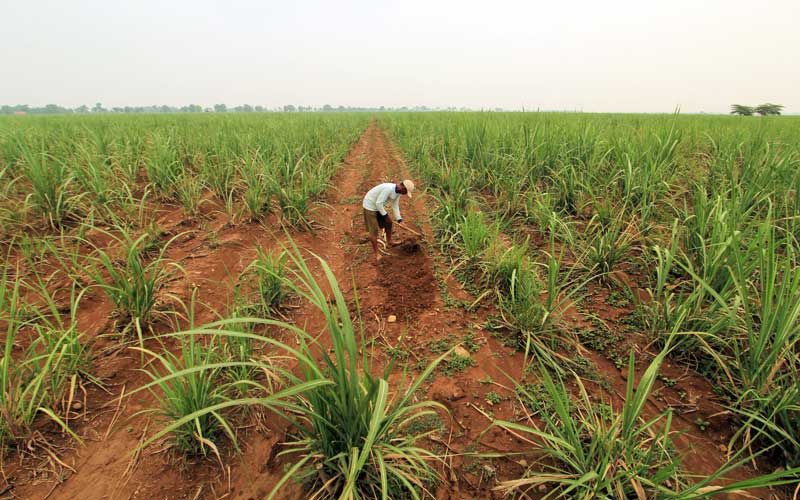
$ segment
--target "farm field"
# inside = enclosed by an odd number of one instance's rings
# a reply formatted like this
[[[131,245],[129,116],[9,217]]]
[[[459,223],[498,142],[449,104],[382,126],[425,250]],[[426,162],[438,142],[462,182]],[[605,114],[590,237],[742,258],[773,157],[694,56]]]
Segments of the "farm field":
[[[797,265],[800,233],[800,122],[798,118],[536,113],[283,113],[143,116],[9,117],[0,118],[0,338],[4,346],[0,368],[0,498],[310,498],[501,498],[794,498],[800,479],[800,270]],[[400,201],[404,217],[422,237],[398,230],[405,243],[372,263],[360,205],[369,187],[414,178],[418,191]]]

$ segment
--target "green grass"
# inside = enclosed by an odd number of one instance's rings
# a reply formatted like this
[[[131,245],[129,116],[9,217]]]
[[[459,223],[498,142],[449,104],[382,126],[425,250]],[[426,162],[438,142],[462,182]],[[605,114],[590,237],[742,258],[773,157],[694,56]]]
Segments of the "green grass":
[[[476,361],[470,357],[462,356],[454,353],[450,357],[446,358],[442,364],[442,372],[447,376],[451,376],[464,371],[469,368],[477,365]]]

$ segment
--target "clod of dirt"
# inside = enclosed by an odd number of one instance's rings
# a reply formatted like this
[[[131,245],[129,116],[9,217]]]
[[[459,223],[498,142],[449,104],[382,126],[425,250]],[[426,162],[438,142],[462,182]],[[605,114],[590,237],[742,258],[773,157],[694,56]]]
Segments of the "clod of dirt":
[[[450,378],[439,377],[432,385],[429,391],[429,393],[434,400],[444,403],[460,400],[465,397],[465,393],[460,386]]]
[[[416,238],[408,238],[401,243],[400,248],[404,253],[409,254],[413,254],[419,252],[421,248],[420,244]]]

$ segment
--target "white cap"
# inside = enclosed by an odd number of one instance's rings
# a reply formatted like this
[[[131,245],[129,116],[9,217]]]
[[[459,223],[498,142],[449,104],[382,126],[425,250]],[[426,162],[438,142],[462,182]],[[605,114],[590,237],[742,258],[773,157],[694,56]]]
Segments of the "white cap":
[[[410,199],[412,195],[411,193],[415,190],[415,186],[412,180],[407,179],[402,181],[402,184],[406,187],[407,191],[407,195],[408,195]]]

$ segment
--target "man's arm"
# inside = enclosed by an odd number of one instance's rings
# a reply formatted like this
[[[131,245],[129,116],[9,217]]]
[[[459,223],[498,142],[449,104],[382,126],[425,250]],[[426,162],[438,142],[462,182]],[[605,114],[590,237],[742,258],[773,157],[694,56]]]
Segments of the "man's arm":
[[[402,217],[400,212],[399,205],[400,196],[397,196],[393,201],[392,206],[394,217],[397,222],[402,222]]]
[[[379,213],[383,216],[387,215],[385,208],[385,204],[387,203],[389,196],[389,190],[382,190],[379,194],[376,201],[376,205]]]

